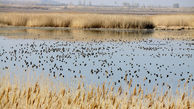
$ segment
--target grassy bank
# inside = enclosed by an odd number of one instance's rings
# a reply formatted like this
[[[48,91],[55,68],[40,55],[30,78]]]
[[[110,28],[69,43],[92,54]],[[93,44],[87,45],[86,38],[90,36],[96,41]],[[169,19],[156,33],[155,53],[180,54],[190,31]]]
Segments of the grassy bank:
[[[184,92],[180,93],[181,92],[177,92],[176,96],[169,93],[171,92],[167,91],[165,93],[160,95],[156,94],[156,88],[149,94],[145,94],[141,87],[137,88],[134,88],[132,92],[125,91],[120,88],[115,90],[114,87],[108,89],[104,84],[99,87],[95,87],[85,88],[83,84],[78,86],[77,88],[69,88],[62,86],[58,87],[58,89],[51,89],[51,85],[49,81],[45,82],[47,84],[40,84],[37,82],[26,84],[22,83],[18,84],[10,84],[6,79],[0,79],[0,109],[13,109],[17,108],[22,109],[66,109],[70,108],[72,109],[76,108],[83,109],[93,109],[97,108],[97,109],[101,108],[105,109],[139,109],[143,108],[143,109],[147,108],[158,109],[187,109],[194,108],[194,102],[193,97],[188,95]],[[128,88],[130,88],[131,81],[130,83]]]
[[[194,15],[154,15],[156,16],[152,16],[153,22],[155,26],[156,24],[156,28],[161,29],[185,29],[194,28]]]
[[[168,28],[174,29],[183,28],[193,28],[194,26],[194,15],[155,15],[151,16],[141,15],[128,15],[98,14],[91,14],[71,13],[13,13],[9,12],[11,13],[0,13],[0,26],[16,26],[37,27],[60,27],[81,28],[111,28],[130,29],[128,28],[137,29],[148,29],[159,28],[163,29]]]
[[[145,16],[143,18],[138,16],[118,15],[113,15],[93,14],[76,14],[56,13],[38,13],[40,14],[32,13],[29,14],[25,13],[26,14],[20,13],[0,13],[0,24],[3,25],[19,26],[36,27],[62,27],[81,28],[127,28],[141,28],[139,29],[148,28],[153,28],[154,26],[149,17]]]

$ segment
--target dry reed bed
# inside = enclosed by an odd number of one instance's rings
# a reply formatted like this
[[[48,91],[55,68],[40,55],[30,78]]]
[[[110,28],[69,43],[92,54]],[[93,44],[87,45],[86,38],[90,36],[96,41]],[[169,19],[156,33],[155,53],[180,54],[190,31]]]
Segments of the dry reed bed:
[[[132,92],[127,92],[127,90],[122,90],[121,86],[117,91],[114,87],[108,88],[104,84],[99,87],[90,86],[90,88],[86,88],[83,84],[79,84],[77,88],[68,88],[63,86],[59,87],[56,91],[55,89],[50,89],[51,85],[49,81],[46,81],[46,85],[44,84],[39,84],[38,82],[29,84],[19,83],[11,84],[5,79],[0,79],[0,108],[3,109],[72,109],[76,108],[85,109],[110,109],[142,109],[146,108],[157,109],[190,109],[194,108],[194,100],[192,95],[189,96],[187,93],[183,92],[184,93],[177,92],[177,94],[173,96],[167,91],[163,94],[157,96],[155,87],[150,94],[145,94],[141,88],[141,86],[138,88],[135,87]],[[131,85],[132,79],[129,84],[128,91]]]
[[[181,29],[181,28],[185,29],[183,28],[187,29],[194,28],[194,15],[154,15],[156,16],[152,16],[153,22],[155,26],[156,24],[156,27],[160,29],[160,28],[163,29]]]
[[[114,15],[94,14],[76,14],[58,13],[0,13],[0,25],[3,26],[17,26],[36,27],[62,27],[81,28],[125,28],[123,29],[134,28],[142,29],[147,28],[154,28],[154,25],[151,18],[148,16],[125,15]]]
[[[76,13],[78,14],[72,13],[13,13],[9,12],[11,13],[0,13],[0,26],[16,26],[37,27],[61,27],[82,28],[118,28],[129,29],[127,28],[144,29],[161,28],[177,29],[182,28],[194,28],[194,15],[155,15],[151,16],[141,15],[121,15],[101,14],[86,14]]]

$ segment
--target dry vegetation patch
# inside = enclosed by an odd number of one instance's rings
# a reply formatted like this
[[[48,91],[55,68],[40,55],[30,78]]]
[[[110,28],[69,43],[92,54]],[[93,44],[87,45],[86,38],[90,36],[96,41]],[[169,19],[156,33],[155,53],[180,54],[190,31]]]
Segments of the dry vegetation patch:
[[[62,27],[81,28],[122,28],[126,29],[130,28],[145,29],[150,29],[154,28],[154,25],[151,19],[152,18],[147,16],[127,15],[123,15],[95,14],[77,14],[57,13],[11,13],[0,13],[0,24],[3,25],[18,26],[37,27]]]
[[[102,108],[111,109],[139,109],[143,108],[143,109],[147,108],[156,109],[190,109],[194,108],[194,101],[193,97],[189,95],[185,92],[179,93],[179,92],[175,95],[173,95],[167,91],[163,94],[159,95],[156,94],[156,89],[154,88],[152,93],[145,94],[141,87],[136,88],[136,86],[131,93],[129,90],[123,90],[120,86],[118,89],[114,89],[114,87],[109,88],[104,84],[98,87],[94,86],[87,87],[83,84],[79,84],[76,88],[69,88],[61,86],[56,89],[52,87],[51,83],[47,80],[44,84],[37,82],[26,84],[22,83],[18,84],[9,83],[7,79],[2,79],[1,77],[0,84],[0,108],[3,109],[43,109],[41,108],[48,109],[64,109],[68,108],[75,109],[73,108],[88,109]],[[129,89],[131,85],[131,81],[129,87]]]
[[[131,15],[101,14],[92,14],[72,13],[14,13],[8,12],[10,13],[0,13],[0,26],[16,26],[37,27],[60,27],[81,28],[110,28],[127,29],[131,29],[129,28],[136,29],[151,29],[155,28],[160,29],[187,29],[194,28],[194,15],[154,15],[150,16],[144,15]]]
[[[173,28],[171,29],[175,28],[173,29],[184,28],[193,28],[194,26],[194,15],[155,15],[157,16],[153,16],[153,21],[155,25],[159,28]]]

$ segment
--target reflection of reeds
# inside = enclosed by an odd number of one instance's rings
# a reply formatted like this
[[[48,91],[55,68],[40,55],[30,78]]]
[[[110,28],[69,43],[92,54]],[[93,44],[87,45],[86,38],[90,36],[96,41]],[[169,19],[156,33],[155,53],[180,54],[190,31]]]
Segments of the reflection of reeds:
[[[147,37],[153,33],[153,31],[151,30],[133,31],[135,30],[130,31],[126,31],[104,30],[88,30],[72,29],[68,30],[68,29],[31,29],[18,29],[12,28],[12,29],[8,27],[7,29],[5,28],[0,29],[0,35],[9,37],[10,38],[25,38],[32,39],[36,38],[41,39],[52,39],[71,40],[83,40],[87,41],[96,40],[103,40],[108,39],[119,40],[117,39],[126,40],[131,40],[140,39],[144,38],[141,36],[147,36]]]
[[[171,96],[168,90],[163,95],[156,95],[156,89],[153,89],[153,92],[146,94],[145,95],[140,86],[139,88],[135,87],[132,94],[127,91],[123,90],[120,86],[116,92],[113,87],[109,88],[108,89],[104,83],[101,87],[90,87],[90,89],[85,88],[84,85],[79,84],[76,88],[66,88],[62,86],[57,90],[51,89],[44,87],[50,85],[48,81],[46,86],[37,82],[33,84],[29,85],[30,84],[22,86],[21,84],[8,84],[7,80],[1,78],[0,87],[0,108],[3,109],[18,108],[27,109],[25,108],[32,109],[39,109],[46,108],[48,109],[53,108],[57,109],[66,108],[75,108],[86,109],[90,108],[91,109],[98,108],[123,109],[136,108],[140,109],[142,108],[165,109],[185,109],[194,108],[194,103],[193,98],[184,92],[181,94]]]
[[[93,14],[73,14],[53,13],[37,13],[39,14],[34,13],[26,14],[28,13],[22,14],[24,13],[0,13],[0,22],[1,26],[4,25],[18,26],[37,27],[62,27],[81,28],[135,28],[142,29],[146,28],[147,29],[154,28],[154,24],[152,23],[151,18],[147,16],[127,15],[113,15]]]
[[[176,30],[172,31],[163,31],[143,30],[117,30],[99,29],[90,30],[92,29],[87,30],[73,29],[58,29],[50,28],[28,29],[22,28],[9,27],[5,28],[0,28],[0,34],[1,36],[5,36],[11,38],[39,39],[51,39],[70,40],[74,40],[72,41],[79,40],[85,41],[98,40],[138,40],[150,37],[156,38],[167,39],[193,39],[194,37],[194,31],[190,30],[184,30],[180,31]]]

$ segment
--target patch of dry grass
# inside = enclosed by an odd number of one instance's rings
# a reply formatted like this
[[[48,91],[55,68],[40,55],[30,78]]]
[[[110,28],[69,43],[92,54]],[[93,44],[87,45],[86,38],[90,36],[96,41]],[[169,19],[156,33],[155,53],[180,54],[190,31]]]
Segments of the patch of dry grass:
[[[19,13],[1,13],[0,16],[0,24],[5,25],[15,26],[19,26],[36,27],[68,27],[70,24],[71,19],[70,17],[72,16],[65,16],[58,14],[45,14],[47,13],[37,14]]]
[[[81,28],[111,28],[128,29],[132,28],[133,29],[150,29],[154,28],[163,29],[171,29],[190,28],[194,28],[194,15],[154,15],[150,16],[142,15],[128,15],[98,14],[93,14],[73,13],[14,13],[8,12],[10,13],[0,13],[0,26],[16,26],[37,27],[60,27]]]
[[[128,92],[127,90],[123,90],[120,86],[116,92],[114,87],[108,88],[104,84],[99,87],[91,86],[90,88],[86,88],[83,84],[79,84],[77,88],[69,88],[62,86],[57,89],[50,89],[51,85],[49,81],[46,81],[46,85],[37,83],[26,84],[22,83],[18,84],[9,83],[7,79],[2,79],[1,77],[0,84],[0,108],[3,109],[18,109],[16,108],[23,109],[66,109],[70,108],[72,109],[76,108],[83,109],[93,109],[97,108],[97,109],[101,108],[112,109],[143,109],[147,108],[156,109],[190,109],[194,108],[194,102],[193,98],[186,93],[185,92],[181,93],[177,93],[177,94],[173,96],[167,91],[159,96],[156,93],[155,87],[152,92],[148,94],[144,94],[143,89],[142,91],[141,86],[138,88],[135,87],[132,92]],[[129,86],[130,89],[132,80],[130,81]]]
[[[153,16],[153,23],[157,26],[155,27],[162,28],[170,28],[168,29],[173,28],[171,29],[175,28],[174,29],[178,28],[176,29],[181,28],[193,28],[194,26],[194,15],[157,15]]]
[[[130,28],[147,29],[154,28],[154,26],[152,22],[150,17],[146,16],[126,15],[116,15],[92,14],[76,14],[58,13],[0,13],[0,24],[3,25],[18,26],[37,27],[62,27],[81,28],[122,28],[126,29]]]

